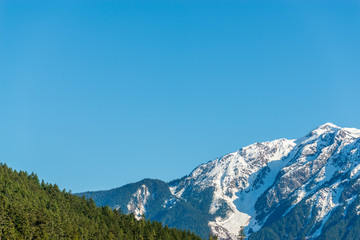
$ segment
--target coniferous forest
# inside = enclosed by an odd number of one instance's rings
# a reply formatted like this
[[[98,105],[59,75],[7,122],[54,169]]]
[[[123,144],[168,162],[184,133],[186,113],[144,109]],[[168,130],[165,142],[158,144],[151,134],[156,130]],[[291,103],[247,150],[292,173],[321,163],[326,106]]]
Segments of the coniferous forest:
[[[46,183],[44,181],[40,182],[36,174],[28,174],[22,171],[18,172],[11,169],[4,164],[0,164],[0,239],[94,239],[98,240],[105,239],[147,240],[164,239],[202,239],[189,231],[173,229],[163,225],[159,222],[142,219],[138,221],[131,214],[127,215],[107,207],[97,207],[92,199],[88,200],[83,197],[76,196],[64,190],[61,191],[58,186]]]

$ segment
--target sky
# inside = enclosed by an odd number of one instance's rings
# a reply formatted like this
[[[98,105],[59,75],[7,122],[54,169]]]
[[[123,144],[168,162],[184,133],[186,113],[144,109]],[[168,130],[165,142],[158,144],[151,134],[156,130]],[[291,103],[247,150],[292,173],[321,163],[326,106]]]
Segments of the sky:
[[[234,0],[178,0],[80,1],[56,0],[52,1],[2,0],[0,4],[0,161],[17,170],[37,173],[39,178],[74,192],[115,188],[145,178],[152,178],[169,181],[189,174],[196,166],[253,143],[285,138],[292,139],[302,137],[319,125],[328,122],[344,127],[360,128],[360,1]]]

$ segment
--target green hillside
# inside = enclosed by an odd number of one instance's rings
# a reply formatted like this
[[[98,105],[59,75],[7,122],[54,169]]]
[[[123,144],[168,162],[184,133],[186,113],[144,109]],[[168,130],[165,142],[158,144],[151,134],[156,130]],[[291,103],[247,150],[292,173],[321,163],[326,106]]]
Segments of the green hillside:
[[[24,172],[17,172],[8,167],[4,164],[0,164],[0,239],[94,239],[98,240],[105,239],[147,240],[156,239],[182,239],[202,239],[189,231],[184,231],[163,227],[161,223],[155,221],[143,220],[137,221],[133,215],[128,215],[120,213],[107,207],[97,207],[93,200],[89,200],[73,195],[65,190],[61,191],[56,184],[54,185],[44,183],[39,181],[37,175]]]

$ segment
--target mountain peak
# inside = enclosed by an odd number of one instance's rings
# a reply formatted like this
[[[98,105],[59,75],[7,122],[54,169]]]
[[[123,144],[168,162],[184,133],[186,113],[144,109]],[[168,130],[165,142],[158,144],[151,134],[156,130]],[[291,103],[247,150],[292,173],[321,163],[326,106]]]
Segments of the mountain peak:
[[[313,140],[326,133],[328,133],[336,131],[343,129],[342,128],[334,124],[328,122],[326,123],[321,125],[311,131],[303,137],[299,138],[295,141],[298,144],[305,143]]]
[[[307,137],[314,137],[319,136],[325,133],[334,132],[338,131],[343,133],[345,135],[351,137],[356,138],[360,137],[360,129],[343,127],[340,127],[334,124],[330,123],[326,123],[324,124],[319,126],[315,129],[309,133]]]
[[[328,122],[327,123],[320,125],[317,129],[332,128],[338,128],[339,130],[340,127],[332,123]]]

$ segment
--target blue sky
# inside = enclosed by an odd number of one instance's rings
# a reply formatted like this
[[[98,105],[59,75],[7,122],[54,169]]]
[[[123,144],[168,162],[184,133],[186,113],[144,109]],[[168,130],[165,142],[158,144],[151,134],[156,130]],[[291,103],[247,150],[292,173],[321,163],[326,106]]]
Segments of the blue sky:
[[[74,192],[113,188],[148,177],[167,181],[184,176],[198,165],[252,143],[285,137],[291,139],[300,137],[320,124],[332,122],[340,126],[360,128],[360,1],[249,1],[245,0],[203,1],[29,1],[5,0],[0,2],[0,161],[16,169],[36,172],[42,178]]]

